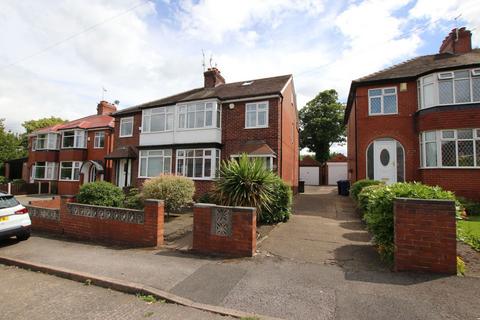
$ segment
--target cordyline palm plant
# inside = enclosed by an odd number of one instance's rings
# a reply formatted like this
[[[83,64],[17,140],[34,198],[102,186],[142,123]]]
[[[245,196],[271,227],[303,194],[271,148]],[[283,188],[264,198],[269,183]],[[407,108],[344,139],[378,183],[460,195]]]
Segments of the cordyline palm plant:
[[[214,195],[219,204],[229,206],[240,206],[253,207],[257,208],[257,217],[261,214],[263,210],[270,210],[274,197],[274,192],[273,188],[275,180],[275,174],[269,170],[265,168],[263,162],[259,159],[250,159],[244,154],[238,160],[223,161],[220,167],[218,180],[216,182],[214,190]]]

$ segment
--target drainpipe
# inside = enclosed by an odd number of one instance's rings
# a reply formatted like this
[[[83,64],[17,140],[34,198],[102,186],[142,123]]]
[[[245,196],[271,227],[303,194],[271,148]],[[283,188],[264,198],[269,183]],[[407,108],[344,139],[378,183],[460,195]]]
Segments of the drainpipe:
[[[277,163],[277,168],[279,168],[281,164],[281,166],[279,174],[280,177],[282,177],[283,163],[282,164],[283,154],[283,110],[283,95],[280,95],[280,107],[279,109],[281,113],[280,116],[280,126],[279,124],[280,130],[280,144],[279,153],[280,151],[279,163]]]
[[[354,93],[355,97],[354,96],[355,103],[355,115],[354,119],[355,127],[355,181],[359,180],[358,179],[358,136],[357,115],[357,99],[356,88]]]

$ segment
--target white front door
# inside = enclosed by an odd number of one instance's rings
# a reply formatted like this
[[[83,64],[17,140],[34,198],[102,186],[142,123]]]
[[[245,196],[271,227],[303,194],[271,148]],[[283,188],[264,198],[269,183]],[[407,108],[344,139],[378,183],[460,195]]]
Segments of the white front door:
[[[377,180],[383,181],[387,184],[391,184],[397,182],[396,145],[396,141],[392,140],[380,140],[378,141],[374,141],[374,179]]]
[[[131,164],[129,159],[122,159],[118,161],[117,174],[117,185],[120,187],[125,187],[130,185],[130,178]]]

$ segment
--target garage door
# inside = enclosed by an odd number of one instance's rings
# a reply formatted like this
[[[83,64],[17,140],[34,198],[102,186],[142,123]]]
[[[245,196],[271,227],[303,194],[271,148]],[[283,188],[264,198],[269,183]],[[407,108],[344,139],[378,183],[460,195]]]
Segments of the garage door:
[[[300,167],[300,180],[305,182],[306,185],[319,185],[319,167]]]
[[[347,178],[347,163],[341,162],[337,163],[327,163],[328,171],[328,184],[331,185],[336,185],[338,180],[346,180]]]

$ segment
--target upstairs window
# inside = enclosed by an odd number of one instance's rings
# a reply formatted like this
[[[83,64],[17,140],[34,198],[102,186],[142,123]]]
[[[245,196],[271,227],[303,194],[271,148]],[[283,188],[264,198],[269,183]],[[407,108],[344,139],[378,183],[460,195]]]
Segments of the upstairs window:
[[[119,137],[132,137],[133,135],[133,117],[128,117],[124,118],[121,118],[120,121],[120,130]]]
[[[368,91],[369,103],[369,114],[372,115],[393,114],[397,114],[397,92],[395,87],[390,87],[392,88],[387,88],[371,89]]]
[[[105,132],[101,131],[99,132],[95,132],[94,143],[94,148],[99,149],[104,148],[105,142]]]
[[[268,102],[261,102],[257,103],[246,103],[245,126],[247,128],[261,128],[268,127],[268,112],[269,114]]]
[[[35,137],[33,138],[32,143],[32,150],[58,150],[59,148],[59,143],[60,141],[58,137],[59,135],[55,133],[49,133],[47,134],[39,134]]]
[[[219,108],[217,104],[212,102],[199,102],[197,103],[191,103],[180,105],[178,107],[178,128],[181,129],[208,128],[213,128],[215,123],[218,128],[220,123],[219,120]],[[213,120],[215,116],[217,119]],[[215,113],[215,109],[217,109]]]
[[[34,165],[32,172],[32,176],[34,179],[43,180],[55,180],[57,179],[58,167],[58,163],[50,162],[36,162]]]
[[[143,110],[143,116],[142,133],[157,132],[169,131],[173,130],[174,122],[174,115],[175,107],[172,106],[168,107],[162,107],[150,109]]]
[[[69,131],[65,131],[63,132],[62,141],[62,148],[86,148],[86,135],[84,130],[73,130]]]

